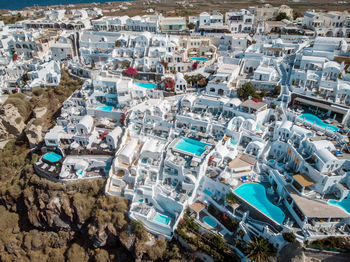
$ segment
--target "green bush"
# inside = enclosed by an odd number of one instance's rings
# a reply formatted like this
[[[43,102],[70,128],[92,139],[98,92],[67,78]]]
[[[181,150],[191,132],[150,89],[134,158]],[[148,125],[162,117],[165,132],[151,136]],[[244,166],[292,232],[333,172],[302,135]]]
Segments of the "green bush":
[[[36,118],[33,122],[33,123],[35,126],[39,126],[43,124],[43,120],[40,118]]]
[[[310,243],[311,246],[315,246],[320,247],[332,249],[336,248],[341,249],[345,249],[349,251],[350,251],[350,245],[347,244],[347,242],[346,238],[340,237],[328,237],[328,238],[317,240]]]
[[[15,122],[18,124],[20,124],[22,120],[22,117],[19,117],[15,119]]]
[[[21,93],[17,93],[9,96],[5,103],[5,105],[7,104],[11,104],[16,107],[20,115],[25,119],[27,119],[29,116],[31,112],[31,106],[30,102],[25,100],[27,96]]]
[[[274,95],[278,96],[281,92],[281,86],[277,85],[279,86],[275,86],[274,91]]]
[[[45,91],[45,89],[43,88],[37,88],[39,89],[35,89],[34,88],[33,93],[35,96],[39,96],[43,94]]]
[[[282,234],[282,235],[285,241],[292,243],[295,243],[296,241],[296,236],[291,232],[285,232],[283,233]]]
[[[89,259],[84,248],[75,243],[73,243],[66,253],[66,261],[71,262],[85,262],[89,260]]]
[[[141,222],[137,220],[132,220],[131,223],[132,229],[135,234],[139,240],[146,240],[147,238],[147,233],[142,222]]]
[[[39,156],[35,153],[33,153],[31,157],[31,163],[33,164],[37,161],[38,157]]]
[[[251,82],[248,82],[244,84],[239,88],[237,90],[238,97],[242,100],[247,100],[250,96],[254,98],[258,98],[259,97],[256,92],[256,90]]]

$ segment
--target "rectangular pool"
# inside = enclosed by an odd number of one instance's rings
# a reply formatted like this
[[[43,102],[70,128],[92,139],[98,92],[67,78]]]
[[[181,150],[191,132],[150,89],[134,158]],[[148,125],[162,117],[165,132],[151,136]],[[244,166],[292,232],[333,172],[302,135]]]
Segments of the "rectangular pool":
[[[113,106],[101,106],[96,108],[98,109],[96,110],[108,111],[112,111],[113,110]]]
[[[50,153],[46,153],[43,157],[43,159],[52,163],[55,163],[61,160],[62,156],[58,154],[53,152],[48,152]]]
[[[148,89],[153,89],[157,87],[157,85],[152,83],[138,82],[134,82],[135,85],[141,87]]]
[[[204,57],[193,57],[191,58],[190,59],[190,60],[197,61],[208,61],[210,60]]]
[[[199,141],[192,139],[187,138],[183,138],[175,145],[174,149],[178,149],[178,150],[193,154],[200,156],[206,151],[206,146],[210,146],[210,144],[203,143]]]
[[[165,215],[164,215],[157,213],[153,220],[154,220],[154,221],[167,226],[170,224],[171,218]]]

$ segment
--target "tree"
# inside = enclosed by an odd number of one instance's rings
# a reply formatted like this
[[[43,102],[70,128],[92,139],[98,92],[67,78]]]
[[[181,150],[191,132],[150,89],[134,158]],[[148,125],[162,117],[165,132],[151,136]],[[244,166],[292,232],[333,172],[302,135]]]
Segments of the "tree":
[[[285,12],[283,12],[279,13],[276,17],[276,20],[279,21],[283,20],[284,19],[290,20],[289,19],[289,18]]]
[[[250,97],[249,96],[255,97],[259,97],[256,93],[256,89],[254,87],[251,82],[248,82],[244,84],[239,88],[237,90],[238,97],[242,100],[246,100]]]
[[[266,239],[262,238],[255,238],[253,242],[252,240],[248,245],[247,244],[249,252],[247,256],[251,261],[260,262],[265,262],[269,261],[269,258],[274,255],[275,251],[273,247]]]
[[[303,17],[303,14],[299,12],[294,12],[293,19],[294,17],[294,20],[298,18],[299,17]]]
[[[130,66],[130,62],[126,60],[125,60],[121,62],[122,68],[128,68]]]
[[[191,30],[195,28],[195,24],[194,23],[190,23],[186,26]]]
[[[278,96],[281,92],[281,86],[277,85],[279,86],[275,86],[274,91],[274,95]]]
[[[192,85],[198,84],[197,85],[197,86],[202,88],[206,86],[207,84],[207,80],[203,75],[199,74],[195,75],[185,75],[184,77],[187,83],[191,85],[193,87],[197,87]]]

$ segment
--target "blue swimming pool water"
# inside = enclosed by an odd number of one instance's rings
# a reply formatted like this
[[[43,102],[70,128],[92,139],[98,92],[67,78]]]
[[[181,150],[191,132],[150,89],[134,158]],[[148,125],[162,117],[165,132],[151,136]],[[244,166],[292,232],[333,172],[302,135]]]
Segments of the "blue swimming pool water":
[[[53,152],[48,152],[50,153],[46,153],[43,157],[43,159],[48,161],[52,163],[55,163],[59,161],[62,157],[62,156],[58,154]]]
[[[138,82],[134,82],[135,85],[141,87],[148,89],[153,89],[157,87],[157,85],[155,84],[150,83]]]
[[[210,60],[204,57],[193,57],[189,59],[192,59],[190,60],[199,61],[208,61]]]
[[[165,215],[164,215],[157,213],[155,217],[154,216],[154,221],[155,221],[162,224],[166,225],[170,225],[169,224],[171,220],[171,218]]]
[[[217,224],[216,221],[211,218],[212,217],[207,216],[203,218],[203,221],[210,226],[214,228],[214,226],[215,228]]]
[[[335,132],[337,132],[339,128],[332,125],[327,124],[325,123],[320,119],[316,116],[315,115],[306,113],[299,116],[299,118],[303,119],[308,122],[312,124],[314,124],[322,128]]]
[[[243,199],[255,208],[278,223],[282,224],[285,218],[284,212],[278,207],[273,204],[267,199],[265,187],[263,185],[254,183],[248,183],[242,185],[233,191],[234,193]]]
[[[193,139],[186,138],[182,138],[175,146],[174,148],[179,150],[194,154],[195,154],[198,156],[200,156],[206,151],[205,146],[210,145]]]
[[[107,111],[112,111],[113,110],[113,106],[101,106],[97,108],[98,110]]]
[[[339,207],[346,211],[348,213],[350,213],[350,196],[348,196],[348,197],[344,199],[341,201],[333,200],[329,200],[328,203],[335,206]]]
[[[232,140],[231,138],[230,141],[232,145],[237,145],[237,142]]]
[[[209,196],[212,196],[212,192],[206,189],[204,189],[203,192]]]

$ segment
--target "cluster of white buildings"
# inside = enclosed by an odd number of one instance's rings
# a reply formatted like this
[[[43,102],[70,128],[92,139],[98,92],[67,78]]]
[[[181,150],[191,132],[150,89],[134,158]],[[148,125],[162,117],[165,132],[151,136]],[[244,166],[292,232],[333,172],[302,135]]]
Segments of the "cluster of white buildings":
[[[80,90],[75,91],[63,104],[56,125],[45,134],[45,145],[35,167],[38,174],[55,181],[67,181],[106,177],[105,194],[123,196],[131,201],[129,216],[142,222],[148,231],[171,239],[179,222],[188,208],[195,213],[195,221],[204,231],[217,233],[226,239],[237,235],[237,231],[243,231],[242,241],[249,242],[254,236],[267,238],[278,250],[286,244],[281,233],[292,232],[299,242],[332,236],[348,236],[350,232],[350,153],[348,136],[350,120],[350,102],[349,39],[342,37],[324,37],[319,35],[283,34],[276,29],[296,27],[294,23],[270,21],[282,11],[292,17],[290,9],[286,6],[275,8],[266,5],[260,8],[251,8],[228,12],[224,15],[218,12],[203,13],[188,20],[196,26],[191,34],[183,34],[186,29],[186,19],[179,17],[166,18],[160,15],[91,18],[99,15],[98,10],[49,11],[43,19],[18,23],[14,26],[4,26],[0,34],[0,84],[3,91],[11,92],[58,85],[60,81],[62,66],[70,73],[85,80]],[[322,25],[315,24],[318,18],[310,22],[307,18],[316,12],[305,12],[304,23],[317,32],[323,26],[347,33],[346,13],[339,14],[338,24],[333,24],[333,12],[322,15]],[[232,220],[238,221],[238,229],[234,232],[225,227],[220,219],[208,211],[213,207]],[[237,204],[231,205],[226,197],[232,193],[237,200]],[[254,90],[246,95],[241,91],[248,86]],[[266,25],[275,33],[266,34]]]

